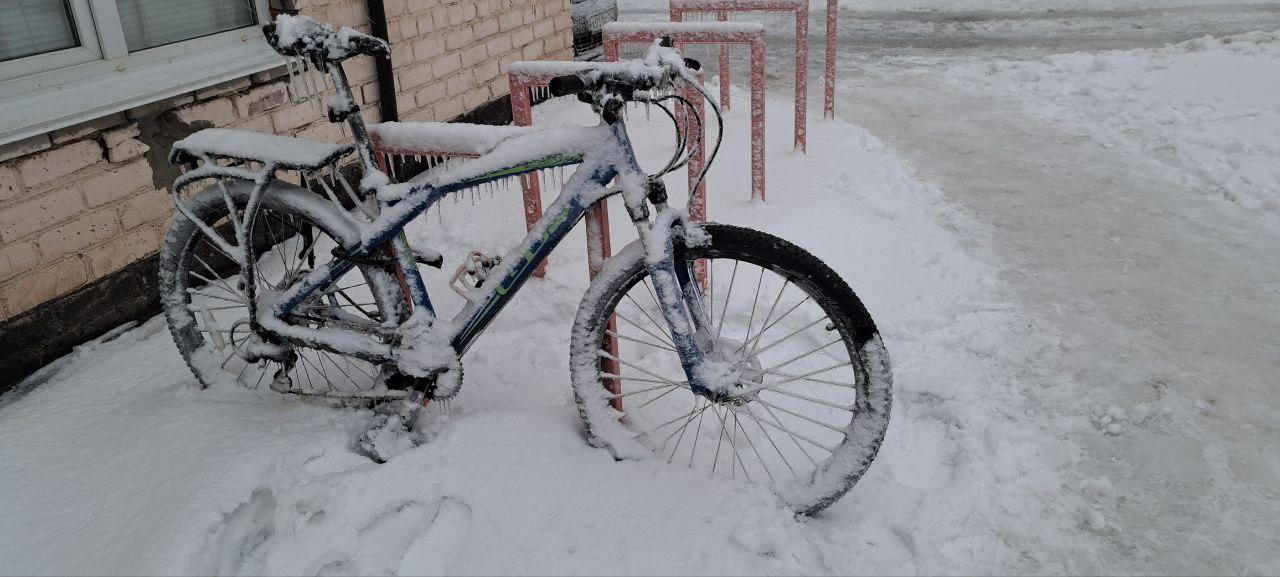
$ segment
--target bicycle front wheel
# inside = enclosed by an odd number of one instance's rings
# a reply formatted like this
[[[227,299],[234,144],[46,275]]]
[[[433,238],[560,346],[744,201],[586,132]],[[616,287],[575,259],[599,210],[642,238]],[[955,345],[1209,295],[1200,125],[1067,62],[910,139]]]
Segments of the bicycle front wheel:
[[[708,471],[711,475],[767,485],[800,514],[814,514],[842,497],[868,469],[887,431],[892,395],[890,363],[874,324],[858,297],[836,273],[814,256],[784,240],[752,229],[709,223],[704,226],[712,241],[700,247],[676,247],[677,266],[705,268],[708,288],[702,298],[709,322],[697,339],[706,357],[733,367],[741,393],[728,400],[713,400],[693,393],[685,377],[645,267],[643,247],[636,241],[610,259],[589,289],[579,309],[572,337],[571,364],[575,395],[591,444],[609,449],[618,459],[654,455],[667,461]]]

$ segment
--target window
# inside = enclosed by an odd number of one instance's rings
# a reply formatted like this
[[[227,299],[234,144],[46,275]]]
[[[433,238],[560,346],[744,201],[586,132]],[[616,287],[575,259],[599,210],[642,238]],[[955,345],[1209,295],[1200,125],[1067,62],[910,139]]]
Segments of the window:
[[[262,40],[258,24],[268,19],[268,0],[0,0],[0,144],[9,142],[279,65],[283,62]]]
[[[257,24],[252,1],[247,0],[116,0],[119,15],[128,50],[136,51]]]
[[[0,6],[0,62],[75,47],[79,44],[69,9],[63,0],[12,0]]]

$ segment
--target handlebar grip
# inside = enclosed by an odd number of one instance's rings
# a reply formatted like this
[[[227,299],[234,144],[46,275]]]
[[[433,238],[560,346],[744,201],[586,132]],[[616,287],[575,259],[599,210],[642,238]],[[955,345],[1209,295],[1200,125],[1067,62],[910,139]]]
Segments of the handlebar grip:
[[[557,97],[577,94],[586,90],[587,86],[586,82],[580,77],[576,75],[567,75],[556,77],[551,79],[548,86],[551,94]]]
[[[695,71],[699,71],[702,69],[702,65],[698,60],[687,57],[683,59],[685,67]]]

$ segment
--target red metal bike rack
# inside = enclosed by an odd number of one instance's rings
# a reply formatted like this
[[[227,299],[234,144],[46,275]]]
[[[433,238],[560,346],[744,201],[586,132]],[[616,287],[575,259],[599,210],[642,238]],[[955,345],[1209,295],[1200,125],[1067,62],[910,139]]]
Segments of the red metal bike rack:
[[[765,38],[763,25],[756,23],[738,23],[718,22],[708,23],[686,22],[616,22],[604,25],[603,48],[605,59],[609,61],[618,61],[619,46],[623,44],[649,44],[659,37],[670,37],[676,45],[745,45],[751,48],[751,132],[752,198],[765,199],[765,166],[764,149],[765,127]]]
[[[806,125],[808,62],[808,29],[809,9],[808,0],[670,0],[670,19],[675,22],[684,21],[687,14],[714,14],[718,21],[727,22],[729,12],[793,12],[795,19],[795,93],[794,116],[794,147],[802,152],[806,151],[807,137]],[[730,70],[728,47],[721,46],[719,55],[720,83],[720,104],[726,111],[730,108],[729,74]]]

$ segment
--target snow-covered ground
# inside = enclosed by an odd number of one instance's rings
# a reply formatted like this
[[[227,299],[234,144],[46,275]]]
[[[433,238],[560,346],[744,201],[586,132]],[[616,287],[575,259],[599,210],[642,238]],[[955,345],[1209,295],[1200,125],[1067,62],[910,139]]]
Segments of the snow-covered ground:
[[[796,520],[769,492],[658,462],[619,463],[583,442],[566,375],[569,322],[586,280],[581,236],[571,237],[553,258],[547,280],[531,283],[466,358],[466,388],[429,443],[378,466],[350,451],[369,414],[318,407],[264,391],[196,390],[159,317],[106,342],[87,345],[38,376],[42,384],[24,396],[12,395],[0,410],[0,490],[13,497],[0,502],[0,573],[543,573],[616,574],[1058,572],[1081,568],[1099,522],[1079,489],[1064,489],[1058,474],[1073,452],[1048,430],[1035,404],[1001,368],[1051,343],[1033,335],[1031,322],[998,294],[995,263],[965,248],[979,229],[865,130],[845,123],[811,120],[811,154],[790,152],[788,131],[772,130],[768,148],[770,203],[749,201],[745,114],[729,116],[729,140],[711,184],[710,210],[715,220],[761,227],[809,248],[847,278],[879,322],[894,358],[898,398],[889,437],[870,473],[845,499],[816,519]],[[442,218],[432,211],[412,235],[441,247],[450,261],[472,248],[488,250],[511,244],[523,227],[515,192],[445,205]],[[634,118],[642,155],[656,160],[669,148],[668,129]],[[590,113],[573,101],[557,101],[539,108],[539,122],[586,119]],[[623,210],[615,206],[613,227],[619,243],[629,236]],[[773,102],[768,114],[788,119],[789,104]],[[437,277],[433,293],[449,294]]]
[[[1280,289],[1280,227],[1276,226],[1275,138],[1280,132],[1274,35],[1239,32],[1278,29],[1275,10],[1260,6],[1066,16],[842,16],[838,122],[810,118],[808,155],[790,151],[789,26],[770,26],[769,203],[750,202],[745,109],[730,114],[726,148],[711,181],[711,218],[761,228],[809,248],[846,278],[876,319],[895,362],[896,402],[887,441],[867,476],[844,499],[816,518],[795,520],[768,491],[655,462],[618,462],[584,444],[568,381],[569,323],[586,282],[582,234],[577,232],[553,255],[547,280],[530,283],[467,356],[465,389],[427,443],[378,466],[350,451],[371,416],[238,389],[197,391],[160,318],[81,349],[36,376],[29,393],[0,398],[0,573],[537,574],[1280,573]],[[410,232],[455,263],[471,248],[495,253],[515,242],[524,226],[517,191],[447,202]],[[665,159],[670,131],[633,113],[633,129],[643,159]],[[587,121],[583,106],[563,99],[538,107],[538,122]],[[919,7],[990,10],[1032,5],[1013,1],[918,2]],[[620,205],[612,207],[615,249],[633,235]],[[1169,1],[1097,2],[1083,8],[1146,8]],[[432,295],[452,296],[438,273],[430,276]],[[630,20],[659,16],[632,1]],[[667,182],[680,198],[683,177]]]
[[[1153,157],[1169,165],[1191,185],[1252,210],[1280,212],[1280,78],[1280,36],[1270,32],[1255,32],[1218,38],[1205,37],[1162,48],[1123,51],[1085,52],[1056,55],[1030,61],[1006,60],[966,63],[951,70],[951,81],[972,91],[993,92],[1020,100],[1028,114],[1062,123],[1093,138],[1101,146]]]

